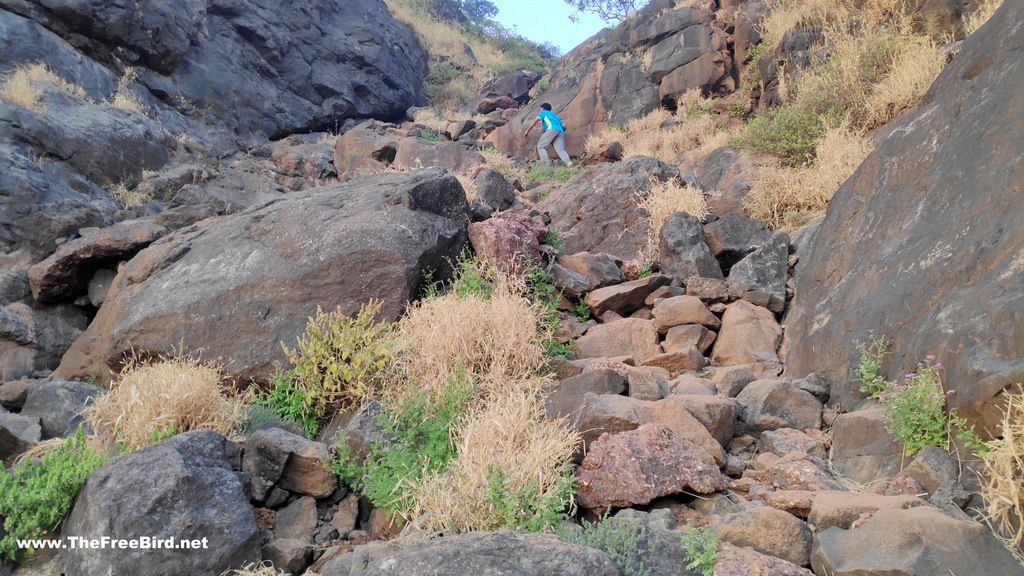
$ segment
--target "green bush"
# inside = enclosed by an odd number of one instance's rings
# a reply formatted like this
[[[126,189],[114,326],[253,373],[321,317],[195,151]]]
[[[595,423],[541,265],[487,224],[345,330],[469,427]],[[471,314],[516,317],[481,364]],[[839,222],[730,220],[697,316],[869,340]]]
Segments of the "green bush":
[[[762,76],[760,65],[766,54],[766,47],[764,43],[760,43],[749,48],[747,53],[747,57],[749,61],[748,68],[748,78],[752,84],[761,84]]]
[[[76,493],[89,474],[105,462],[106,456],[95,452],[86,446],[84,434],[80,424],[74,438],[70,438],[55,451],[44,456],[40,464],[35,464],[29,459],[10,474],[0,468],[0,517],[4,517],[4,527],[6,534],[0,541],[0,558],[16,559],[19,554],[16,540],[38,538],[55,529],[67,512]]]
[[[261,426],[268,423],[278,423],[282,424],[297,423],[299,422],[293,418],[284,416],[276,409],[267,404],[257,403],[247,407],[247,412],[244,419],[240,422],[239,431],[244,435],[248,436]]]
[[[861,354],[861,364],[855,371],[857,379],[862,384],[860,392],[870,393],[872,398],[877,398],[885,389],[887,383],[880,373],[882,363],[889,351],[890,343],[883,338],[871,333],[868,343],[862,343],[857,347]]]
[[[603,518],[601,522],[590,524],[583,522],[583,529],[568,533],[564,530],[558,531],[560,537],[572,543],[596,549],[611,557],[616,564],[628,575],[645,576],[651,574],[652,569],[644,565],[641,556],[648,546],[646,542],[647,528],[643,523],[629,520]]]
[[[266,392],[253,385],[252,392],[257,406],[261,406],[284,420],[290,420],[298,423],[303,429],[306,436],[310,438],[314,437],[319,430],[320,422],[325,417],[326,407],[321,404],[307,404],[297,386],[294,370],[282,370],[280,366],[275,366],[275,371],[269,381],[269,388]],[[251,425],[247,424],[245,429],[254,430],[258,424]],[[249,417],[252,418],[252,410]]]
[[[492,466],[489,470],[487,503],[492,507],[496,526],[500,529],[507,529],[525,532],[540,532],[552,529],[565,517],[566,502],[571,502],[575,489],[575,476],[569,468],[565,469],[556,490],[546,495],[538,494],[537,487],[532,484],[517,486],[513,485],[501,470]]]
[[[713,530],[708,526],[694,527],[688,521],[686,529],[681,538],[681,544],[688,562],[686,568],[699,573],[703,576],[712,576],[714,569],[714,565],[717,557],[719,541]]]
[[[808,162],[812,159],[816,145],[824,133],[825,124],[821,115],[806,107],[789,105],[775,110],[771,110],[764,115],[753,119],[747,125],[747,135],[733,140],[732,144],[760,152],[773,154],[779,157],[784,164],[797,165]]]
[[[565,249],[563,240],[558,232],[555,228],[550,228],[543,241],[543,243],[548,245],[555,249],[559,254],[563,254]]]

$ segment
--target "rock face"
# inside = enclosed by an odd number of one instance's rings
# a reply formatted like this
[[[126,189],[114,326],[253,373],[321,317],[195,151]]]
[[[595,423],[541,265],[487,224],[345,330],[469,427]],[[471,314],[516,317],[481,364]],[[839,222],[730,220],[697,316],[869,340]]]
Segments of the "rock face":
[[[267,379],[275,361],[286,362],[279,342],[294,344],[318,304],[354,315],[362,304],[373,298],[383,300],[381,318],[393,321],[420,288],[427,270],[433,270],[435,278],[444,278],[466,243],[468,218],[464,193],[456,178],[432,169],[402,174],[381,174],[349,183],[319,188],[318,192],[267,204],[224,218],[207,227],[170,236],[144,250],[120,271],[96,319],[64,358],[56,373],[66,375],[96,372],[102,379],[125,351],[167,353],[180,341],[193,350],[202,349],[205,357],[220,358],[243,379]]]
[[[83,382],[70,382],[55,380],[36,386],[29,391],[22,409],[21,414],[39,419],[43,439],[73,437],[79,425],[85,423],[84,412],[95,398],[106,393],[106,389]],[[89,433],[89,428],[86,424],[86,432]]]
[[[1019,88],[1024,82],[1024,66],[1017,50],[1024,40],[1024,4],[1006,1],[988,24],[964,41],[961,51],[943,71],[918,106],[886,130],[876,149],[830,201],[826,217],[808,239],[795,272],[795,298],[786,317],[786,373],[797,377],[815,372],[832,380],[834,401],[847,405],[863,396],[849,373],[860,361],[855,344],[866,341],[870,330],[893,341],[889,378],[906,373],[930,353],[943,365],[943,383],[955,392],[949,402],[962,415],[990,424],[999,411],[990,405],[1003,388],[1024,379],[1024,293],[1019,288],[1024,280],[1024,227],[1019,225],[1024,215],[1024,141],[1020,138],[1024,125]]]
[[[73,576],[104,574],[111,566],[115,574],[167,576],[185,573],[214,576],[260,559],[260,542],[253,510],[243,490],[242,477],[232,470],[231,460],[237,457],[237,446],[208,429],[183,434],[110,461],[95,471],[79,491],[62,531],[64,537],[131,539],[147,537],[163,540],[173,538],[175,544],[184,540],[207,540],[207,547],[194,550],[168,549],[66,548],[62,552],[67,574]]]
[[[588,167],[537,205],[536,209],[551,215],[551,227],[559,231],[567,255],[582,252],[604,252],[624,260],[636,257],[641,248],[645,247],[648,222],[635,203],[650,193],[652,177],[662,182],[679,176],[678,168],[649,157],[638,156],[613,164],[604,164]]]

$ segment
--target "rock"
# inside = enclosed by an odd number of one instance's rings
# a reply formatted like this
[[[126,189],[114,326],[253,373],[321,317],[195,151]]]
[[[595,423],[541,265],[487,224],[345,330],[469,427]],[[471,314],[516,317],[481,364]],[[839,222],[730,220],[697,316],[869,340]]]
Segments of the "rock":
[[[787,318],[786,373],[798,376],[814,372],[832,382],[833,401],[847,406],[863,397],[849,373],[861,361],[856,345],[867,340],[870,330],[893,341],[889,376],[908,373],[929,353],[943,366],[943,381],[953,387],[949,406],[981,429],[997,430],[1003,401],[1001,391],[1024,378],[1017,342],[1024,338],[1024,293],[1006,288],[1022,284],[1024,273],[1018,259],[1024,248],[1024,228],[1017,225],[1024,216],[1019,194],[1022,185],[1017,161],[992,164],[992,169],[979,169],[979,158],[1019,158],[1024,149],[1015,124],[1022,114],[1015,94],[1024,78],[1017,50],[1024,38],[1024,4],[1005,2],[987,26],[964,41],[961,51],[941,72],[919,107],[884,128],[874,151],[830,201],[827,215],[806,243],[794,275],[796,295]],[[976,338],[981,334],[1000,334],[999,338]],[[853,277],[872,279],[870,283],[856,282]]]
[[[530,100],[529,91],[542,78],[542,73],[537,71],[523,70],[517,70],[501,77],[490,80],[481,89],[481,94],[493,93],[510,97],[519,105],[524,104]]]
[[[157,239],[167,233],[167,229],[152,220],[131,220],[101,229],[61,245],[49,258],[29,268],[29,279],[34,299],[40,302],[54,302],[71,299],[85,292],[93,272],[100,268],[114,266],[120,261],[127,260]]]
[[[958,482],[960,474],[960,465],[947,451],[933,445],[929,445],[924,447],[905,469],[902,474],[916,480],[930,494],[934,494],[939,487],[945,484]]]
[[[743,301],[738,301],[729,305],[722,317],[722,325],[710,359],[713,366],[730,366],[760,363],[779,363],[779,358],[776,352],[782,339],[783,331],[770,310],[759,306],[755,306]]]
[[[946,482],[938,487],[928,498],[930,503],[944,510],[948,510],[952,507],[963,510],[970,501],[972,497],[972,493],[966,490],[962,484],[958,482]]]
[[[1020,574],[1021,567],[1004,546],[999,543],[988,528],[976,522],[952,519],[933,507],[923,506],[906,510],[880,509],[856,528],[847,531],[837,526],[819,532],[816,537],[810,563],[815,573],[842,576],[884,572],[896,574]]]
[[[38,418],[17,414],[12,414],[0,409],[0,461],[4,467],[11,465],[14,457],[25,451],[33,444],[41,440],[41,427]]]
[[[101,268],[94,273],[87,286],[87,292],[90,303],[98,309],[102,304],[116,275],[116,271],[106,268]]]
[[[312,497],[304,496],[294,501],[287,506],[277,511],[276,519],[273,529],[275,538],[279,540],[298,540],[310,545],[313,541],[313,536],[317,526],[317,507],[316,502]]]
[[[356,528],[359,514],[358,503],[358,497],[354,494],[349,494],[338,503],[333,517],[330,522],[330,525],[340,532],[338,537],[343,539]]]
[[[622,356],[632,356],[638,361],[642,362],[660,353],[661,349],[658,343],[658,333],[653,322],[639,319],[625,318],[591,327],[586,334],[577,340],[574,349],[577,358],[606,358]]]
[[[659,367],[669,370],[672,374],[677,374],[682,371],[698,371],[702,369],[706,366],[707,361],[701,351],[695,348],[688,348],[667,353],[657,354],[648,358],[643,361],[645,365]]]
[[[472,120],[462,120],[464,121],[450,122],[446,128],[445,133],[449,140],[457,140],[477,127],[477,123]]]
[[[611,506],[624,507],[646,504],[657,497],[689,490],[704,494],[724,489],[727,484],[710,454],[692,442],[678,437],[664,426],[647,424],[631,431],[614,435],[602,434],[590,447],[579,471],[577,501],[582,508],[601,509]]]
[[[789,490],[780,490],[776,491],[770,491],[757,494],[757,498],[765,502],[770,506],[777,509],[801,518],[807,518],[815,500],[823,495],[832,493],[825,491]],[[844,493],[839,493],[843,495],[849,495]]]
[[[735,264],[732,268],[728,278],[729,292],[730,296],[747,301],[757,306],[763,306],[777,314],[781,314],[786,304],[786,284],[789,277],[788,269],[789,237],[783,231],[773,235],[769,241]]]
[[[733,212],[724,214],[721,218],[705,225],[704,230],[706,242],[711,252],[720,263],[723,273],[729,274],[733,266],[755,251],[769,242],[774,235],[760,221],[745,217],[737,213]]]
[[[0,408],[16,411],[20,411],[31,389],[43,383],[37,380],[23,379],[19,380],[11,381],[0,384]]]
[[[716,392],[712,383],[706,379],[690,374],[681,374],[669,383],[670,389],[672,395],[689,395],[714,396]]]
[[[472,168],[486,163],[482,155],[465,147],[458,143],[450,143],[438,145],[419,137],[406,137],[398,140],[396,149],[395,164],[412,168],[418,168],[441,167],[451,173],[462,173],[467,172]]]
[[[397,152],[398,137],[387,129],[388,125],[380,122],[372,121],[367,121],[345,132],[338,140],[335,145],[335,165],[340,172],[351,169],[350,163],[355,156],[367,157],[385,163],[394,162]]]
[[[41,427],[42,439],[65,438],[74,435],[79,425],[83,425],[86,434],[92,433],[91,427],[85,423],[84,411],[97,397],[106,393],[106,389],[87,383],[55,380],[35,386],[29,391],[20,415],[38,418]]]
[[[677,437],[685,439],[701,447],[709,453],[719,465],[725,463],[721,446],[699,420],[693,417],[684,406],[671,400],[671,397],[655,402],[647,402],[623,396],[587,394],[584,396],[582,408],[570,419],[570,424],[580,432],[583,438],[585,449],[603,433],[614,435],[635,429],[645,424],[657,424],[669,428]]]
[[[34,309],[24,302],[15,302],[0,308],[0,379],[7,380],[33,377],[38,371],[48,371],[57,367],[63,355],[88,325],[88,318],[82,309],[72,304],[62,304],[46,307],[41,310]]]
[[[601,288],[625,282],[626,278],[622,271],[607,254],[591,254],[587,252],[582,252],[576,254],[559,256],[556,260],[557,263],[587,278],[594,288]]]
[[[770,431],[764,431],[761,435],[764,449],[779,456],[784,456],[793,452],[805,453],[823,460],[827,457],[825,446],[821,442],[798,430],[784,428]]]
[[[497,110],[503,110],[517,107],[515,100],[508,96],[500,96],[492,98],[482,98],[477,104],[475,108],[476,112],[483,114],[489,114]]]
[[[728,285],[725,281],[714,278],[692,276],[684,279],[687,295],[698,297],[703,301],[712,303],[723,302],[729,298]]]
[[[103,574],[110,570],[119,575],[174,575],[183,573],[213,575],[260,560],[260,542],[253,510],[244,492],[242,478],[231,469],[230,461],[237,448],[223,437],[208,429],[185,433],[111,460],[92,473],[79,491],[62,530],[63,537],[128,539],[146,537],[164,541],[172,537],[174,544],[187,540],[208,541],[197,550],[168,547],[144,549],[96,548],[66,548],[61,551],[68,575]]]
[[[863,515],[872,515],[881,510],[902,510],[926,505],[926,502],[914,495],[884,496],[869,494],[853,494],[846,492],[813,492],[814,496],[809,513],[807,515],[808,521],[818,533],[834,526],[847,531]]]
[[[801,455],[799,459],[793,459],[793,454],[778,460],[767,469],[768,476],[772,484],[778,489],[788,490],[831,491],[842,490],[842,486],[837,482],[833,476],[821,466]]]
[[[716,576],[747,576],[751,574],[756,574],[760,576],[811,576],[812,572],[794,564],[777,558],[773,556],[765,555],[748,548],[739,547],[726,542],[721,544],[714,568]]]
[[[813,373],[806,377],[792,382],[794,386],[811,394],[816,398],[823,403],[827,402],[830,396],[830,389],[828,381]]]
[[[358,408],[344,428],[344,435],[351,454],[358,464],[362,465],[375,444],[389,441],[393,439],[377,421],[384,408],[379,401],[371,399],[365,402]]]
[[[561,265],[556,262],[550,264],[548,270],[551,276],[554,285],[562,295],[568,298],[577,298],[586,293],[593,290],[594,286],[587,277]]]
[[[758,380],[749,384],[736,396],[736,400],[743,404],[746,410],[745,421],[749,430],[755,433],[782,428],[794,428],[799,430],[809,428],[821,428],[822,404],[808,393],[798,389],[788,382],[779,380]]]
[[[503,213],[482,222],[469,223],[468,233],[476,254],[497,265],[500,270],[507,273],[515,271],[520,273],[531,265],[541,265],[541,243],[548,232],[548,228],[536,222],[524,214],[512,213]]]
[[[279,428],[260,429],[248,437],[243,445],[242,470],[251,477],[253,500],[263,501],[275,484],[290,491],[318,498],[329,496],[338,486],[337,477],[325,468],[331,459],[327,446],[321,443],[312,441]]]
[[[748,548],[789,562],[799,566],[808,565],[811,551],[812,533],[805,523],[792,515],[771,507],[760,507],[722,517],[721,521],[713,527],[717,537],[738,546]]]
[[[745,368],[738,368],[729,370],[716,370],[713,380],[719,393],[729,397],[735,397],[750,383],[758,379]]]
[[[746,195],[761,179],[762,170],[778,165],[777,158],[768,154],[761,154],[738,148],[726,146],[715,150],[694,165],[694,173],[702,188],[709,191],[707,202],[709,210],[724,218],[731,212],[746,216],[743,201]],[[740,61],[738,49],[736,61]]]
[[[721,445],[725,446],[733,437],[741,406],[735,401],[715,396],[693,395],[683,395],[675,394],[666,398],[667,402],[683,407],[702,424]]]
[[[295,343],[319,303],[335,303],[350,317],[371,297],[383,300],[380,320],[395,320],[407,301],[418,292],[429,269],[437,280],[445,279],[466,242],[467,206],[461,187],[453,176],[424,169],[404,174],[379,174],[343,184],[331,185],[223,218],[204,229],[169,236],[139,253],[119,274],[102,309],[87,330],[69,350],[55,374],[63,378],[96,372],[102,382],[129,349],[177,355],[202,348],[204,357],[219,358],[239,380],[265,380],[273,371],[274,362],[286,363],[280,342]],[[184,341],[187,350],[176,349]]]
[[[672,352],[689,348],[695,348],[703,354],[711,347],[718,335],[699,324],[688,324],[686,325],[679,325],[669,328],[662,343],[663,349],[667,352]]]
[[[363,570],[372,562],[376,560],[391,557],[403,548],[392,542],[371,541],[363,545],[356,546],[351,549],[344,549],[339,547],[329,548],[320,559],[315,562],[310,568],[311,571],[322,576],[350,576]]]
[[[582,167],[592,166],[597,164],[617,162],[622,160],[623,152],[623,148],[622,144],[616,141],[590,151],[587,154],[579,164]]]
[[[171,208],[162,212],[156,216],[156,223],[170,231],[173,231],[190,226],[198,222],[217,215],[217,213],[212,207],[204,205],[185,205]]]
[[[704,277],[722,280],[724,277],[718,263],[710,251],[705,241],[704,231],[698,218],[685,212],[675,212],[662,226],[659,237],[659,261],[663,273],[680,278]]]
[[[648,157],[636,156],[621,162],[588,167],[537,205],[536,209],[550,214],[552,227],[559,231],[567,254],[583,252],[597,253],[602,252],[623,260],[635,257],[646,244],[648,221],[635,204],[650,193],[652,177],[660,183],[678,177],[678,168]]]
[[[312,548],[309,543],[301,540],[279,538],[262,547],[262,554],[265,561],[269,562],[278,570],[298,574],[308,565],[312,557]]]
[[[474,180],[477,192],[477,198],[497,210],[506,210],[511,207],[515,199],[513,186],[500,171],[489,169],[485,169],[478,174]]]
[[[439,574],[485,574],[497,576],[545,576],[558,573],[567,576],[619,576],[621,572],[612,559],[595,549],[568,543],[551,534],[523,534],[507,531],[494,532],[478,532],[436,539],[406,546],[392,556],[371,562],[364,571],[357,573],[361,576],[423,576]],[[321,574],[328,576],[338,573],[325,570]]]
[[[563,380],[550,390],[545,399],[545,410],[548,417],[553,419],[563,416],[573,415],[581,408],[583,399],[587,393],[617,395],[626,391],[626,378],[614,370],[607,368],[597,368]]]
[[[868,483],[880,478],[893,478],[899,474],[903,457],[903,447],[887,430],[882,407],[839,415],[832,428],[834,438],[831,452],[832,464],[838,472],[857,482]]]
[[[712,330],[718,330],[721,326],[721,321],[711,313],[707,307],[699,298],[684,295],[664,299],[658,302],[651,311],[655,320],[655,324],[661,334],[667,333],[670,328],[688,324],[695,324],[702,325]]]
[[[600,317],[607,311],[613,311],[621,315],[628,315],[644,307],[646,298],[655,290],[670,283],[671,279],[666,276],[658,274],[612,286],[597,289],[587,294],[585,301],[596,317]]]
[[[659,370],[652,370],[647,367],[630,367],[627,373],[628,392],[630,397],[635,399],[647,401],[657,401],[667,396],[669,389],[668,383]]]

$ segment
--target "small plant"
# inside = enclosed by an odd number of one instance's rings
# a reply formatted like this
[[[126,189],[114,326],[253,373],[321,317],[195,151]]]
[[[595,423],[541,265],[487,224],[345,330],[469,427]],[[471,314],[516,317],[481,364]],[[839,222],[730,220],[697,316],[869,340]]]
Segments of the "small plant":
[[[591,318],[592,314],[591,308],[586,302],[584,297],[580,297],[578,301],[573,306],[569,312],[581,322],[586,322]]]
[[[546,76],[541,78],[536,85],[537,93],[541,93],[547,90],[549,86],[550,77]]]
[[[885,389],[887,383],[880,373],[881,367],[885,357],[889,352],[891,343],[884,338],[871,333],[869,337],[869,342],[859,344],[858,349],[861,354],[860,366],[855,370],[857,381],[861,382],[860,392],[870,393],[872,398],[878,398]]]
[[[566,183],[574,176],[579,173],[580,169],[574,166],[560,166],[554,170],[552,177],[557,181],[562,183]]]
[[[540,494],[535,484],[515,485],[498,466],[491,465],[488,469],[488,490],[486,501],[493,511],[495,529],[507,529],[525,532],[542,532],[556,526],[564,517],[565,502],[571,499],[574,489],[575,476],[569,468],[564,469],[558,487],[546,494]]]
[[[115,108],[123,109],[141,113],[143,112],[143,104],[141,98],[132,91],[131,85],[136,82],[138,75],[133,66],[125,68],[123,76],[119,79],[116,91],[111,98],[110,105]]]
[[[172,422],[165,428],[154,427],[150,435],[150,444],[155,444],[160,442],[163,440],[168,439],[176,435],[176,426],[174,422]]]
[[[683,534],[681,544],[685,552],[688,563],[686,569],[698,572],[704,576],[712,576],[718,551],[719,541],[710,526],[694,527],[688,522],[686,526],[686,530]]]
[[[540,164],[536,164],[530,168],[527,174],[527,180],[534,181],[545,182],[553,177],[554,171],[550,165]]]
[[[261,406],[283,419],[297,422],[303,429],[306,436],[310,438],[314,437],[319,430],[321,420],[326,413],[318,411],[321,405],[307,405],[302,394],[297,387],[294,370],[282,370],[279,365],[275,365],[275,371],[269,380],[269,389],[264,391],[255,386],[251,389],[256,405]],[[247,425],[248,430],[255,429],[255,425],[251,426]],[[249,410],[250,419],[254,411]]]
[[[103,464],[106,458],[87,447],[81,424],[74,437],[69,439],[55,451],[45,455],[38,465],[29,459],[9,473],[0,468],[0,517],[4,518],[5,535],[0,541],[0,558],[19,559],[18,539],[38,538],[55,529],[67,512],[76,493],[91,472]]]
[[[811,162],[816,145],[824,133],[825,123],[822,117],[811,109],[799,106],[789,105],[778,109],[769,111],[766,115],[755,118],[747,124],[747,135],[733,139],[733,144],[759,152],[769,153],[780,157],[782,163],[793,166]]]
[[[265,404],[256,403],[248,406],[245,415],[238,428],[241,433],[246,436],[250,435],[257,429],[264,424],[273,423],[288,424],[290,423],[299,424],[295,419],[286,417],[279,414],[277,410]]]
[[[298,346],[293,351],[282,344],[285,354],[294,367],[295,386],[301,395],[303,404],[318,417],[326,414],[328,407],[340,406],[345,408],[358,405],[373,393],[392,358],[392,325],[374,320],[383,303],[372,300],[361,306],[355,318],[346,317],[339,306],[334,312],[324,313],[318,306],[316,315],[308,320],[306,334],[298,339]]]
[[[932,365],[929,359],[919,365],[918,372],[906,374],[904,383],[888,383],[878,398],[885,408],[885,416],[887,423],[887,430],[904,444],[906,454],[915,454],[927,445],[945,446],[948,438],[946,430],[946,416],[944,412],[945,396],[942,389],[938,372],[941,364]]]
[[[608,555],[627,575],[644,576],[651,574],[652,568],[646,566],[640,557],[647,547],[647,528],[643,523],[630,520],[608,519],[606,514],[602,521],[590,524],[583,522],[583,529],[570,533],[560,530],[558,536],[570,542],[598,550]]]
[[[494,288],[495,276],[498,272],[496,268],[485,262],[480,258],[471,255],[467,252],[463,254],[452,275],[451,289],[460,299],[469,296],[478,296],[485,299],[489,298]]]
[[[556,229],[550,228],[543,241],[543,243],[552,247],[560,254],[564,254],[565,249],[563,240]]]
[[[751,84],[760,84],[762,77],[760,66],[761,62],[766,54],[766,43],[760,43],[749,48],[747,55],[749,62],[747,70],[747,75]]]
[[[560,343],[556,340],[552,339],[547,339],[542,342],[542,345],[550,356],[557,358],[575,359],[575,355],[573,351],[574,340],[564,344]]]
[[[439,142],[445,139],[441,136],[432,132],[426,131],[420,131],[420,137],[425,140],[432,142]]]
[[[638,270],[638,278],[645,278],[650,276],[653,274],[653,270],[654,264],[653,260],[647,260]]]

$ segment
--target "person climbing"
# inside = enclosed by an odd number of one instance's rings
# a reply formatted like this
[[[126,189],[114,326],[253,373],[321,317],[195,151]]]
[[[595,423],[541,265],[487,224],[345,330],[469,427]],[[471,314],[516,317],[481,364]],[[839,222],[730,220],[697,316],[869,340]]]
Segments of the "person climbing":
[[[564,125],[560,118],[551,111],[551,105],[547,103],[541,103],[542,110],[526,130],[524,137],[528,138],[530,132],[539,122],[543,122],[545,130],[537,144],[537,149],[541,160],[546,160],[548,156],[548,147],[554,143],[556,153],[567,167],[573,165],[565,149],[565,142]]]

